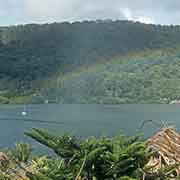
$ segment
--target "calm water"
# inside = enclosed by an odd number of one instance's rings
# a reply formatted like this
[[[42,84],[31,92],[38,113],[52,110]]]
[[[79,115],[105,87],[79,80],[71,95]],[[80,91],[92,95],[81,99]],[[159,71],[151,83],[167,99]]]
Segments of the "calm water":
[[[157,127],[151,124],[147,124],[140,132],[138,129],[143,121],[152,119],[160,122],[162,120],[167,123],[175,125],[178,130],[180,130],[180,105],[112,105],[46,105],[27,105],[27,116],[23,117],[21,113],[23,110],[23,106],[4,106],[0,106],[0,148],[5,146],[9,147],[13,145],[18,141],[27,141],[33,144],[31,146],[39,146],[33,141],[23,135],[24,132],[30,130],[34,127],[42,128],[47,129],[51,132],[58,134],[61,134],[65,132],[75,135],[79,137],[107,135],[109,136],[117,134],[124,133],[128,135],[133,135],[142,132],[147,136],[151,135],[153,132],[157,131]],[[61,124],[44,124],[38,121],[40,120],[49,121],[56,121]],[[28,119],[38,120],[35,122],[29,122]],[[26,121],[20,121],[24,118]]]

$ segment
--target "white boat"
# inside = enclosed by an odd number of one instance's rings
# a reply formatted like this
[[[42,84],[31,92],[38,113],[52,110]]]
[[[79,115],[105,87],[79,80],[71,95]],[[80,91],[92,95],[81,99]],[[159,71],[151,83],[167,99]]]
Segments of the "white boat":
[[[21,113],[22,116],[26,116],[27,114],[26,105],[24,105],[24,109]]]
[[[27,114],[28,113],[24,111],[22,112],[21,113],[22,116],[26,116]]]
[[[170,104],[180,104],[180,100],[174,100],[169,103]]]

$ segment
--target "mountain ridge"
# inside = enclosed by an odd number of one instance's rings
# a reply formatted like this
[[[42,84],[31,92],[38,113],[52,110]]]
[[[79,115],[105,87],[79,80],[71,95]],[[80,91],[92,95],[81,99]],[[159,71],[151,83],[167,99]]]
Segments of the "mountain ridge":
[[[68,23],[69,22],[38,25],[36,24],[23,25],[8,27],[1,27],[0,30],[0,91],[3,98],[12,99],[15,97],[29,96],[41,89],[41,82],[52,78],[60,73],[64,75],[72,72],[82,67],[88,67],[94,64],[110,62],[114,57],[118,57],[122,55],[127,55],[132,52],[136,53],[147,50],[154,50],[159,49],[174,48],[179,45],[180,39],[180,26],[172,26],[150,25],[135,22],[125,21],[109,21],[91,21]]]

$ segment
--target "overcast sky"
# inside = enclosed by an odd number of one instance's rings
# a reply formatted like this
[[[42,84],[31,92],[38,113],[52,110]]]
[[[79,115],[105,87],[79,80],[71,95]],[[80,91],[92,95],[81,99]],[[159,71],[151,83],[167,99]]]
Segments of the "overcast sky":
[[[146,23],[165,24],[180,24],[180,0],[0,0],[0,26],[5,25],[36,23],[58,22],[67,21],[95,20],[96,19],[114,19],[131,20],[138,21]]]

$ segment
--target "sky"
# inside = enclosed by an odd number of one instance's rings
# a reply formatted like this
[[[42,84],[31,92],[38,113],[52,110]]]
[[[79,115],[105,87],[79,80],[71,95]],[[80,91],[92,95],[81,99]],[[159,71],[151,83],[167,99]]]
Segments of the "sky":
[[[46,23],[57,22],[70,21],[70,22],[86,20],[106,19],[119,20],[128,20],[137,21],[149,24],[175,24],[180,25],[180,0],[0,0],[0,26],[12,25],[34,23]]]

